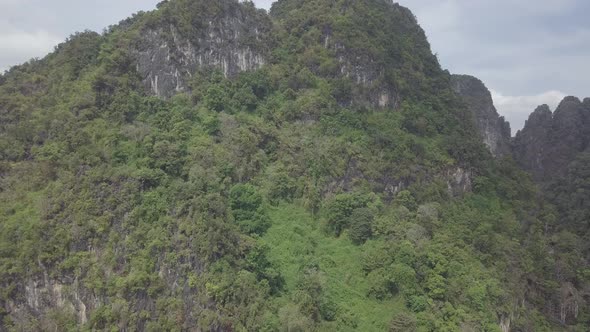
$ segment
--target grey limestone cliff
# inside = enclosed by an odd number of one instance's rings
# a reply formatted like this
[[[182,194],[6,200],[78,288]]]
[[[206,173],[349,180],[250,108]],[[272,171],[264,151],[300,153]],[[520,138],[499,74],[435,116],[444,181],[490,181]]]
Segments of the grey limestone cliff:
[[[153,94],[160,97],[169,97],[179,92],[186,91],[192,76],[198,69],[211,68],[219,69],[226,77],[234,76],[240,72],[258,69],[267,62],[268,39],[271,23],[267,13],[257,9],[251,4],[234,1],[219,1],[216,5],[204,6],[200,12],[202,17],[191,18],[190,26],[183,28],[186,23],[179,22],[178,15],[184,9],[178,7],[176,2],[165,3],[162,11],[162,18],[155,24],[147,25],[142,31],[141,36],[134,51],[137,62],[137,69],[145,86]],[[203,4],[194,2],[194,6]]]
[[[577,97],[566,97],[559,105],[553,114],[547,105],[543,105],[530,115],[523,129],[519,131],[513,141],[513,152],[514,158],[520,166],[532,173],[534,178],[540,182],[547,182],[562,174],[579,153],[587,150],[590,143],[590,102],[587,97],[582,103]]]
[[[502,157],[510,154],[510,143],[511,133],[510,124],[502,117],[498,113],[494,106],[491,94],[484,84],[478,79],[474,77],[465,75],[452,75],[452,86],[455,92],[462,97],[469,109],[473,113],[477,128],[484,143],[489,149],[492,154],[497,157]]]

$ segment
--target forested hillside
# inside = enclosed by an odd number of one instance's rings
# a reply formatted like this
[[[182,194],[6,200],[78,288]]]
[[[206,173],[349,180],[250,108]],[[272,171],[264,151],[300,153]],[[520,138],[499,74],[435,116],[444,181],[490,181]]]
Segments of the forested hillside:
[[[588,306],[590,294],[589,272],[590,252],[590,123],[590,99],[586,98],[582,103],[578,98],[569,96],[563,99],[553,113],[547,105],[540,106],[530,116],[523,130],[518,132],[513,141],[514,158],[521,167],[530,172],[540,188],[543,200],[552,204],[550,217],[545,226],[546,235],[549,239],[551,258],[555,260],[555,280],[560,286],[561,301],[559,317],[562,322],[567,324],[570,313],[578,314],[581,307]]]
[[[0,331],[586,331],[590,325],[588,229],[588,157],[582,155],[563,175],[565,180],[554,184],[556,198],[547,198],[509,155],[495,158],[486,146],[473,104],[457,93],[452,75],[442,70],[412,12],[388,0],[278,0],[269,13],[237,0],[171,0],[161,2],[155,11],[137,14],[100,34],[88,31],[74,34],[45,58],[14,67],[0,77]]]

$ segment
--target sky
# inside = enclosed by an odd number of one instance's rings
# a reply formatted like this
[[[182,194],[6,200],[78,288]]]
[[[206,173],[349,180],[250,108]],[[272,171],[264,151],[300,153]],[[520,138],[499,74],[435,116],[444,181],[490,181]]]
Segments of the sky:
[[[469,74],[480,78],[491,91],[497,110],[511,122],[514,133],[522,127],[529,114],[540,104],[548,104],[553,110],[565,95],[574,95],[581,98],[590,96],[590,7],[590,1],[586,0],[397,0],[401,4],[411,9],[417,17],[443,67],[456,74]],[[88,29],[100,32],[109,25],[116,23],[138,10],[152,10],[160,0],[0,0],[0,72],[34,57],[42,57],[73,32]],[[272,0],[255,0],[256,6],[269,9]]]

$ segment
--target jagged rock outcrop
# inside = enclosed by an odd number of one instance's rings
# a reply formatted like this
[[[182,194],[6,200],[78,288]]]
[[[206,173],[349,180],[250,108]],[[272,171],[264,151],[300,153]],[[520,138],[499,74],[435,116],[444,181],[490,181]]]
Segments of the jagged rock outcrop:
[[[43,277],[38,280],[29,280],[24,282],[24,286],[21,290],[23,303],[16,301],[8,301],[7,307],[12,314],[14,322],[25,321],[32,315],[43,317],[48,311],[57,309],[72,313],[81,324],[85,324],[89,318],[89,313],[99,307],[104,300],[97,297],[90,291],[81,287],[78,280],[70,280],[62,281],[50,279],[46,272]]]
[[[587,150],[590,142],[590,103],[587,97],[582,103],[577,97],[565,97],[553,114],[547,105],[542,105],[530,115],[523,129],[519,131],[513,141],[513,155],[518,164],[526,170],[530,171],[537,181],[544,183],[556,178],[562,174],[579,153]]]
[[[553,115],[548,105],[541,105],[530,115],[523,130],[518,132],[514,140],[514,159],[518,161],[519,165],[525,169],[532,171],[541,177],[544,163],[544,153],[546,147],[547,137],[551,127]]]
[[[238,132],[240,139],[224,141],[223,149],[228,148],[227,156],[210,156],[203,152],[213,146],[202,145],[203,151],[190,151],[182,141],[174,142],[174,137],[190,131],[194,123],[188,120],[166,135],[171,140],[146,138],[152,128],[130,116],[128,124],[113,135],[122,137],[120,146],[146,143],[145,162],[154,168],[128,175],[135,180],[119,185],[116,179],[127,178],[122,174],[115,179],[92,178],[92,183],[82,184],[82,188],[97,188],[97,192],[85,192],[88,202],[108,201],[110,205],[90,205],[82,210],[92,211],[91,215],[80,214],[75,203],[69,211],[68,196],[52,205],[43,201],[41,205],[51,206],[51,214],[42,219],[43,230],[64,229],[63,234],[68,234],[73,227],[72,240],[63,244],[63,252],[81,253],[86,261],[92,262],[93,267],[83,266],[81,272],[73,271],[67,264],[42,266],[28,277],[11,280],[16,294],[6,301],[0,298],[0,325],[4,314],[18,323],[26,324],[30,317],[41,317],[49,315],[53,309],[62,309],[73,314],[72,320],[80,324],[95,321],[98,330],[111,313],[115,315],[124,308],[138,314],[129,321],[125,318],[112,318],[114,324],[119,320],[119,329],[144,330],[146,322],[158,316],[160,308],[170,305],[166,302],[158,304],[151,292],[157,292],[158,296],[171,298],[180,305],[176,311],[180,321],[186,325],[175,327],[190,330],[246,330],[238,325],[213,328],[208,319],[225,319],[222,313],[218,315],[215,301],[223,302],[225,298],[213,299],[220,287],[205,278],[196,281],[204,269],[196,257],[213,257],[211,261],[233,254],[233,249],[216,251],[216,239],[206,242],[199,239],[219,234],[224,238],[236,227],[212,229],[210,234],[201,234],[199,229],[210,232],[197,214],[233,223],[229,210],[224,209],[225,201],[216,198],[210,202],[200,198],[200,187],[207,189],[209,179],[186,190],[199,192],[193,206],[186,205],[183,212],[167,212],[167,205],[174,205],[161,197],[173,192],[146,194],[145,200],[129,203],[139,208],[126,210],[120,207],[137,195],[117,195],[127,188],[134,192],[147,191],[168,171],[172,177],[180,176],[173,162],[183,166],[185,154],[194,154],[194,164],[190,165],[189,177],[200,178],[212,177],[211,184],[230,179],[232,174],[216,176],[214,166],[224,164],[224,169],[239,168],[245,159],[266,160],[276,150],[285,146],[286,162],[311,169],[328,181],[333,180],[334,186],[326,186],[328,191],[352,191],[358,179],[369,185],[375,185],[375,191],[383,184],[383,191],[391,197],[418,181],[435,183],[438,189],[446,187],[449,196],[459,196],[472,190],[474,171],[460,164],[450,166],[446,157],[430,161],[430,146],[421,144],[420,139],[401,142],[401,151],[392,150],[385,164],[381,165],[382,151],[389,152],[399,137],[397,130],[383,136],[382,150],[366,157],[359,152],[369,146],[343,143],[343,151],[338,148],[342,141],[335,141],[334,146],[320,147],[318,155],[301,153],[297,150],[315,150],[316,145],[305,145],[310,136],[283,139],[274,132],[275,123],[271,122],[271,129],[261,128],[261,132],[239,131],[240,127],[221,124],[213,140],[224,140],[227,132]],[[242,3],[237,0],[200,1],[192,0],[161,2],[160,9],[129,23],[129,33],[118,31],[107,37],[114,39],[107,45],[131,45],[131,58],[134,66],[117,77],[116,73],[109,73],[111,77],[101,77],[92,87],[100,97],[104,87],[107,95],[114,94],[116,85],[110,86],[109,78],[125,87],[129,77],[135,78],[135,67],[147,91],[153,95],[166,98],[191,89],[191,77],[201,69],[216,68],[226,77],[232,77],[243,71],[256,70],[268,63],[273,63],[272,75],[289,77],[281,88],[286,93],[278,99],[301,98],[284,103],[287,114],[300,100],[309,103],[293,114],[294,119],[310,110],[317,114],[348,97],[348,104],[396,109],[403,100],[421,100],[430,97],[437,101],[449,96],[448,74],[443,72],[431,51],[424,33],[409,10],[385,0],[360,0],[340,2],[318,1],[281,1],[285,4],[298,7],[302,2],[311,3],[306,10],[318,5],[330,7],[333,15],[324,15],[323,8],[312,15],[309,22],[289,22],[289,13],[273,22],[285,30],[275,31],[267,13],[255,9],[250,2]],[[509,130],[505,123],[494,126],[496,112],[483,85],[465,89],[472,94],[475,113],[482,112],[482,138],[489,141],[494,153],[502,153],[501,140]],[[156,229],[160,216],[173,224],[187,222],[179,228],[170,227],[165,239],[153,245],[144,245],[143,240],[153,237],[146,232]],[[433,128],[451,122],[458,127],[462,125],[468,126],[471,135],[471,125],[454,119],[464,119],[463,107],[459,118],[452,107],[441,107],[437,111],[447,111],[448,121],[433,120]],[[129,162],[127,150],[118,146],[107,154],[116,156],[117,164],[123,165]],[[98,108],[83,114],[91,118],[97,110],[126,112],[125,108],[117,106],[107,107],[108,102],[97,102]],[[83,164],[72,175],[72,183],[79,183],[88,176],[82,170],[89,166]],[[321,194],[319,185],[315,184],[309,188],[314,204]],[[51,157],[60,155],[60,148],[48,145],[47,154]],[[317,89],[319,97],[300,94],[292,90],[310,90]],[[167,265],[166,252],[182,253],[182,257],[169,258],[175,264]],[[137,224],[146,225],[136,239],[131,236]],[[79,220],[88,221],[87,232],[78,231]],[[417,124],[428,123],[430,110],[418,119]],[[60,250],[50,257],[57,262],[65,258]],[[207,324],[202,328],[195,323],[201,310],[207,312],[198,318]],[[103,243],[107,229],[113,237],[113,243]],[[238,237],[234,239],[228,237],[228,242],[244,248]],[[220,120],[214,115],[212,127],[216,127],[226,114],[221,113]],[[338,158],[343,154],[342,163],[330,161],[331,152]],[[163,205],[154,212],[146,210],[157,202]],[[245,140],[252,144],[240,154],[232,151],[245,147]],[[338,88],[324,89],[325,82],[333,83]],[[378,132],[384,128],[371,124],[371,131]],[[242,170],[237,170],[235,179],[243,180]],[[166,110],[158,111],[158,117],[167,118]],[[200,154],[211,162],[199,164]],[[83,279],[90,269],[94,279]],[[477,99],[483,96],[485,105],[477,105]],[[106,308],[107,317],[101,317],[100,308]],[[252,285],[251,279],[243,279],[243,285]],[[249,271],[245,276],[256,279],[254,272]],[[408,165],[397,166],[397,162],[406,160]],[[111,56],[108,61],[128,58]],[[126,303],[117,303],[116,298],[124,298]],[[252,163],[257,170],[263,162]],[[54,237],[60,239],[63,233],[56,232]],[[69,264],[77,266],[74,256]],[[375,27],[379,28],[379,36],[375,37]],[[97,244],[98,248],[91,247],[90,240]],[[123,93],[121,99],[125,100],[130,96]],[[134,240],[140,242],[137,249],[133,244]],[[45,150],[39,150],[39,155],[44,157]],[[211,274],[211,280],[217,281],[216,275]],[[242,310],[248,317],[252,311]],[[380,174],[389,181],[380,181]],[[102,279],[108,279],[105,285],[100,284]],[[193,110],[191,106],[186,108],[188,114]],[[258,128],[262,121],[251,125]],[[441,163],[440,169],[431,165]],[[245,177],[256,176],[254,171]],[[270,101],[267,108],[275,108]],[[398,122],[392,122],[392,126],[399,126]],[[155,261],[146,262],[148,256]],[[211,174],[204,170],[211,167]],[[116,235],[126,236],[124,240]],[[133,262],[126,261],[130,256]]]
[[[562,273],[563,260],[578,254],[576,266],[585,266],[588,261],[588,253],[578,249],[574,243],[588,237],[588,186],[589,172],[585,170],[590,142],[590,101],[587,97],[582,103],[577,97],[565,97],[553,114],[547,105],[540,106],[531,114],[524,127],[513,140],[513,157],[521,167],[531,173],[541,189],[541,197],[556,208],[557,220],[545,228],[552,239],[560,238],[560,234],[569,234],[573,237],[566,239],[572,246],[560,247],[557,240],[551,244],[549,255],[557,262],[554,272],[560,287],[548,299],[548,303],[543,310],[544,314],[565,325],[573,325],[578,319],[583,307],[588,305],[584,295],[588,288],[588,283],[574,274]]]
[[[452,85],[455,92],[461,96],[473,114],[477,128],[484,143],[489,149],[494,156],[499,157],[510,155],[510,145],[511,133],[510,124],[499,114],[494,106],[490,91],[486,87],[483,82],[474,77],[466,75],[452,75]]]
[[[458,167],[455,169],[451,169],[446,173],[447,181],[447,189],[450,196],[454,197],[458,197],[463,195],[472,191],[472,179],[473,175],[471,171]]]
[[[293,45],[287,45],[290,52],[299,53],[303,65],[317,74],[349,81],[341,97],[340,103],[382,108],[397,108],[407,94],[413,94],[431,89],[425,85],[437,83],[424,81],[424,86],[417,85],[404,87],[409,77],[417,80],[419,76],[414,77],[416,69],[402,65],[410,60],[402,58],[404,54],[403,48],[413,48],[404,52],[416,59],[416,68],[429,74],[441,71],[438,61],[432,54],[426,36],[411,11],[391,1],[374,1],[369,6],[362,1],[320,8],[312,1],[297,2],[279,1],[274,5],[270,15],[263,10],[256,9],[250,1],[222,0],[206,6],[200,1],[174,1],[162,2],[155,18],[150,18],[142,30],[132,52],[135,59],[137,70],[147,90],[154,95],[166,98],[189,89],[191,78],[198,69],[211,67],[219,70],[228,78],[241,72],[259,69],[270,61],[272,52],[283,33],[307,40],[305,46],[292,49]],[[332,17],[346,17],[354,22],[356,37],[351,39],[349,27],[336,20],[324,22],[289,22],[289,12],[294,6],[310,11],[310,16],[323,15],[322,19],[330,17],[324,10],[333,10]],[[385,33],[376,39],[365,22],[378,19],[371,11],[386,13],[376,25],[382,26]],[[183,12],[200,13],[198,17],[185,18],[177,13]],[[275,19],[281,27],[274,27],[271,17]],[[379,52],[367,52],[367,49],[379,49]],[[192,6],[200,6],[197,11]]]
[[[236,0],[222,0],[210,5],[204,5],[204,2],[187,2],[178,1],[164,3],[160,9],[161,17],[153,23],[145,25],[134,53],[137,63],[137,69],[146,87],[153,94],[160,97],[168,97],[187,89],[192,75],[199,69],[211,67],[219,70],[227,77],[234,76],[240,72],[258,69],[268,61],[269,33],[272,23],[266,13],[255,8],[252,3],[241,3]],[[191,17],[189,22],[183,22],[180,13],[186,11],[182,6],[197,6],[203,8],[191,8],[190,12],[199,12],[201,17]]]
[[[316,74],[332,79],[338,79],[346,88],[337,98],[341,104],[351,104],[375,108],[397,109],[406,98],[436,89],[434,80],[430,81],[422,80],[423,77],[432,77],[442,73],[438,60],[432,53],[426,35],[410,10],[390,0],[366,0],[338,2],[311,0],[296,1],[280,0],[273,4],[270,14],[277,23],[277,33],[300,38],[307,44],[303,47],[286,44],[300,58],[303,65]],[[293,21],[292,12],[308,12],[310,20]]]

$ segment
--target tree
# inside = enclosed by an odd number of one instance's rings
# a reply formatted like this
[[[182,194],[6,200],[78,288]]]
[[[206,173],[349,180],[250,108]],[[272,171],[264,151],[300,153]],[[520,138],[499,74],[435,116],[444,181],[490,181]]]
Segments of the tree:
[[[267,255],[270,250],[268,246],[259,244],[256,244],[250,251],[246,257],[246,262],[250,271],[256,273],[259,280],[266,279],[268,282],[271,292],[276,293],[280,291],[284,284],[284,279],[278,270],[274,268],[268,260]]]
[[[204,97],[204,101],[206,106],[211,110],[215,111],[220,112],[224,110],[227,104],[227,97],[225,92],[222,86],[216,84],[209,87]]]
[[[389,330],[391,332],[412,332],[416,331],[417,327],[417,322],[415,317],[410,314],[401,312],[403,313],[396,314],[390,323]]]
[[[374,218],[374,216],[371,210],[367,208],[359,208],[354,210],[349,218],[350,220],[350,225],[349,236],[353,243],[358,245],[362,244],[372,236],[372,225]]]
[[[302,332],[311,331],[313,324],[312,320],[308,317],[304,316],[301,312],[298,306],[293,304],[289,304],[279,309],[279,318],[281,325],[281,331],[288,332]]]
[[[179,175],[182,169],[183,161],[183,152],[177,144],[170,142],[166,140],[155,142],[153,147],[153,151],[152,155],[154,166],[161,169],[166,172],[173,175]]]
[[[402,206],[410,210],[411,211],[416,211],[417,205],[416,201],[412,193],[407,190],[401,190],[396,196],[394,202],[397,206]]]
[[[255,187],[249,184],[237,184],[230,191],[230,205],[235,221],[239,226],[242,231],[252,234],[263,234],[270,226],[270,220],[264,209],[262,196]]]
[[[350,223],[350,218],[355,209],[362,208],[366,208],[371,199],[366,195],[345,193],[337,195],[327,204],[327,225],[330,231],[331,231],[337,236],[339,236],[343,230],[349,227]]]

